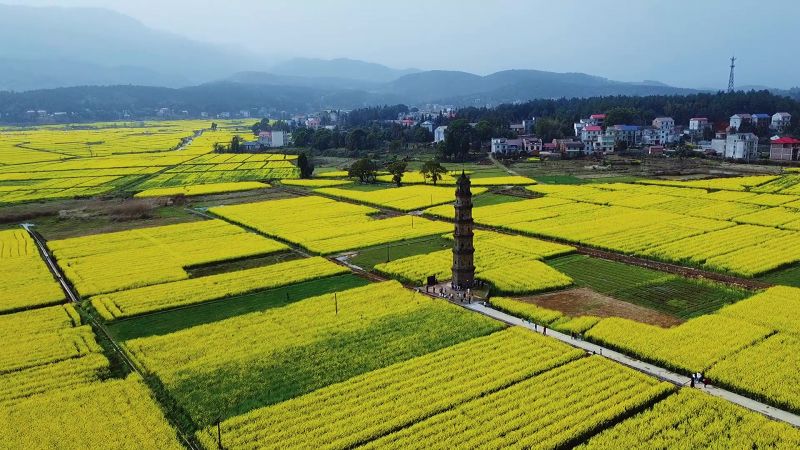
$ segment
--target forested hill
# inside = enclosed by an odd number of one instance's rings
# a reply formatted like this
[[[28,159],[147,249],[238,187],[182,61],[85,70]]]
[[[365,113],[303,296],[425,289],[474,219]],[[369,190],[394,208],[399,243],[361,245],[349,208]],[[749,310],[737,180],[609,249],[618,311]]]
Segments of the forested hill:
[[[519,122],[524,119],[534,117],[549,117],[570,124],[593,114],[617,110],[629,117],[628,124],[639,125],[647,125],[657,116],[669,116],[674,118],[677,124],[687,124],[692,117],[705,117],[715,123],[727,122],[730,116],[737,113],[763,113],[772,114],[779,111],[792,113],[793,121],[800,117],[800,102],[789,97],[772,94],[768,91],[751,91],[749,92],[721,93],[712,94],[706,93],[681,96],[660,95],[656,96],[617,96],[548,100],[535,100],[519,104],[506,104],[493,108],[478,108],[474,107],[459,109],[458,116],[472,122],[484,120],[499,123]]]

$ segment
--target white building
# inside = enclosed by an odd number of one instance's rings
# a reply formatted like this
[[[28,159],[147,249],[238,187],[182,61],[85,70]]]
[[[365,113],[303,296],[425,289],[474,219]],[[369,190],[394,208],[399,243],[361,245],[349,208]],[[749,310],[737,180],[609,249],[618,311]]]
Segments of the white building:
[[[258,142],[261,146],[273,148],[282,147],[286,146],[286,134],[282,131],[267,131],[259,133]]]
[[[734,129],[738,130],[743,124],[751,122],[751,115],[743,113],[741,114],[736,114],[730,117],[729,126]]]
[[[676,142],[675,126],[675,122],[673,118],[669,117],[658,117],[652,121],[652,125],[655,132],[651,139],[655,142],[650,142],[650,144],[666,145]]]
[[[420,124],[421,127],[427,130],[431,133],[433,133],[433,123],[429,121],[425,121]]]
[[[693,134],[702,134],[705,129],[711,128],[711,124],[708,119],[704,117],[698,118],[691,118],[689,122],[689,131]]]
[[[522,139],[491,138],[491,154],[506,154],[520,152],[523,148],[523,144]]]
[[[728,135],[725,144],[724,157],[727,158],[745,160],[756,159],[758,156],[758,137],[752,133],[733,133]]]
[[[616,141],[615,136],[608,134],[603,134],[598,136],[597,140],[594,146],[594,151],[600,153],[613,153],[615,149]]]
[[[791,114],[784,112],[778,112],[772,116],[770,128],[777,131],[782,132],[790,125],[791,121]]]
[[[445,133],[448,127],[446,126],[438,126],[434,131],[434,141],[435,143],[442,142],[445,140]]]
[[[588,125],[583,127],[580,135],[580,139],[584,145],[586,153],[591,153],[595,151],[595,146],[598,142],[598,138],[603,134],[603,130],[601,126],[595,125]]]

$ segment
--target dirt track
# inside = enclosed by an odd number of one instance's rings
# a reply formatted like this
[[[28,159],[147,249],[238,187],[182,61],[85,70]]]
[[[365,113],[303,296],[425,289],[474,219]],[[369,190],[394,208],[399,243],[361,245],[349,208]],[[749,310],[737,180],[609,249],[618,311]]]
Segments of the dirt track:
[[[521,300],[545,308],[559,311],[569,316],[575,317],[585,315],[601,317],[619,317],[633,320],[666,328],[678,325],[683,321],[673,316],[604,295],[587,288],[576,288],[521,298]]]

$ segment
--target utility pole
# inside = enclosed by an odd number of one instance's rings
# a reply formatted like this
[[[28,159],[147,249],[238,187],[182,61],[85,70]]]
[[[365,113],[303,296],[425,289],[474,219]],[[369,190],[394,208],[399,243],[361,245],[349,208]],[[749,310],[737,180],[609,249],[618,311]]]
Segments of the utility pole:
[[[337,316],[338,314],[338,300],[336,292],[334,292],[335,308],[335,312]]]
[[[218,449],[220,450],[224,450],[221,437],[221,418],[217,418],[216,425],[217,425],[218,437]]]
[[[737,58],[734,55],[731,59],[730,72],[727,92],[730,93],[734,92],[735,87],[734,82],[734,78],[735,62]]]

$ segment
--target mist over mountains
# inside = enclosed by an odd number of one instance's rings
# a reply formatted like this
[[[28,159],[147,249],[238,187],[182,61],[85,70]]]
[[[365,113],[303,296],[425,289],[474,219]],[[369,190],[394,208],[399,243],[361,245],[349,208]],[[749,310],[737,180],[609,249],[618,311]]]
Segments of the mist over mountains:
[[[349,108],[388,103],[424,104],[431,103],[459,106],[478,106],[518,102],[540,98],[583,97],[618,95],[665,95],[694,93],[698,90],[673,87],[657,81],[622,82],[580,73],[559,73],[535,70],[507,70],[483,76],[461,71],[397,69],[378,64],[345,58],[329,60],[302,58],[283,60],[255,54],[242,49],[200,42],[147,27],[135,19],[109,10],[90,8],[31,7],[0,5],[0,40],[12,44],[0,46],[0,91],[15,91],[4,95],[21,108],[70,108],[76,105],[108,103],[88,96],[106,96],[138,106],[196,109],[213,104],[244,108],[258,102],[270,102],[269,106],[292,111],[307,108]],[[131,87],[170,88],[166,89],[135,89]]]

